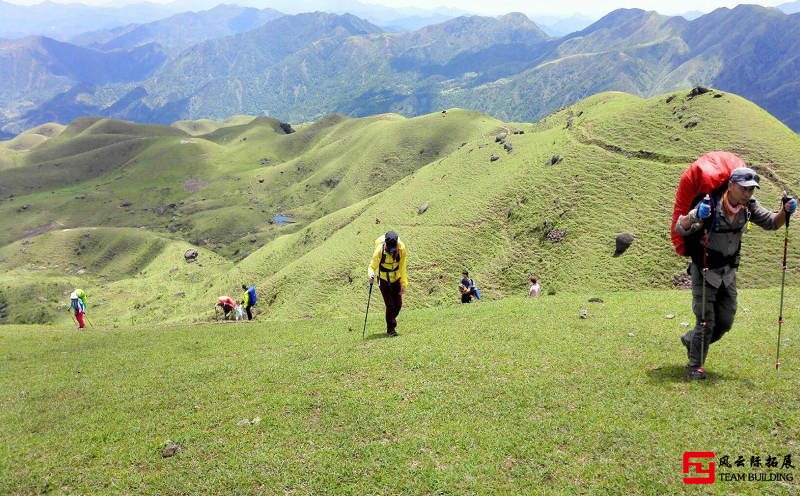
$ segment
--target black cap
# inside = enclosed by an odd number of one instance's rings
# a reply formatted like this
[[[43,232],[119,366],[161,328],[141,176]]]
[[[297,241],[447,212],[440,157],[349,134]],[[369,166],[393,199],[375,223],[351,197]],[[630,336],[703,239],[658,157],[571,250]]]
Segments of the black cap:
[[[386,250],[393,255],[397,251],[398,241],[398,236],[396,232],[392,231],[388,231],[385,235],[384,241]]]

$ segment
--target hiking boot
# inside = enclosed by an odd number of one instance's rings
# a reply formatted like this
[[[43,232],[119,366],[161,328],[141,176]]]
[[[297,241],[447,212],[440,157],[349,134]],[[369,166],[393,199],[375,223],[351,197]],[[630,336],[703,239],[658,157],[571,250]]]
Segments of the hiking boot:
[[[687,358],[690,358],[690,352],[691,344],[687,337],[687,333],[680,336],[680,338],[681,342],[686,349],[687,353]]]
[[[690,380],[705,380],[707,377],[703,367],[687,367],[686,379]]]
[[[387,331],[387,335],[391,337],[395,337],[399,335],[398,334],[396,330],[390,330],[392,331]]]

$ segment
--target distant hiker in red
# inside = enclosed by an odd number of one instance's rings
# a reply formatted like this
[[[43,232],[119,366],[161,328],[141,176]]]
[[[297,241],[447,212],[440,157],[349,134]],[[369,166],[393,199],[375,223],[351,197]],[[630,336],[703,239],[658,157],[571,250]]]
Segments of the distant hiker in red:
[[[397,336],[397,317],[402,307],[402,297],[408,283],[407,272],[407,261],[408,253],[405,245],[394,231],[390,231],[375,240],[376,245],[368,271],[370,285],[374,282],[377,273],[379,287],[386,306],[385,317],[387,328],[387,335],[392,336]]]
[[[230,319],[233,315],[233,311],[236,305],[235,301],[228,296],[219,296],[216,305],[217,306],[222,309],[225,319]]]
[[[70,311],[74,312],[75,317],[78,324],[79,329],[85,329],[85,319],[86,307],[84,302],[86,297],[85,292],[79,289],[70,293]],[[78,293],[78,292],[82,293],[83,299]]]
[[[716,189],[698,200],[687,214],[678,216],[674,231],[685,240],[686,255],[692,256],[687,271],[692,277],[692,306],[696,319],[696,325],[692,330],[681,336],[681,342],[688,352],[687,377],[690,381],[706,379],[704,364],[710,345],[719,340],[732,326],[737,307],[736,273],[739,266],[741,239],[750,221],[767,230],[775,230],[784,225],[788,216],[796,210],[798,201],[790,196],[783,197],[782,206],[777,212],[772,212],[761,206],[753,196],[754,190],[759,187],[759,175],[748,167],[737,167],[729,174],[729,179]]]

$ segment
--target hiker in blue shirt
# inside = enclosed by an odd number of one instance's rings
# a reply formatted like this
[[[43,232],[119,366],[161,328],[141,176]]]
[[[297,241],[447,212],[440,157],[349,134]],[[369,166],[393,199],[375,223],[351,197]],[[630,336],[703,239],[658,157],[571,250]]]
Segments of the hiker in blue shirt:
[[[250,285],[249,289],[244,283],[241,288],[245,291],[243,296],[242,305],[244,305],[248,318],[248,320],[252,320],[252,315],[251,308],[256,305],[257,300],[255,287]]]

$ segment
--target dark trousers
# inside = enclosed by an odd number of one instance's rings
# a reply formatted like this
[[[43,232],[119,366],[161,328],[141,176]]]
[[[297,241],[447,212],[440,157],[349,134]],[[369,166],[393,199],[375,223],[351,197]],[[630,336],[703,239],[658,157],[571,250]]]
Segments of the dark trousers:
[[[379,280],[379,286],[386,308],[385,313],[385,317],[387,328],[387,333],[391,333],[395,331],[397,324],[397,320],[396,319],[402,307],[401,283],[399,281],[390,284],[383,280]]]
[[[692,291],[693,301],[692,305],[696,320],[696,324],[693,330],[686,334],[690,343],[688,367],[698,367],[704,364],[711,344],[717,341],[732,328],[737,307],[737,291],[735,281],[726,287],[721,285],[718,289],[705,283],[705,316],[706,326],[703,327],[703,282],[702,275],[693,275],[693,284]]]
[[[252,320],[252,313],[251,311],[252,305],[249,305],[245,307],[245,308],[248,318],[248,320]]]

